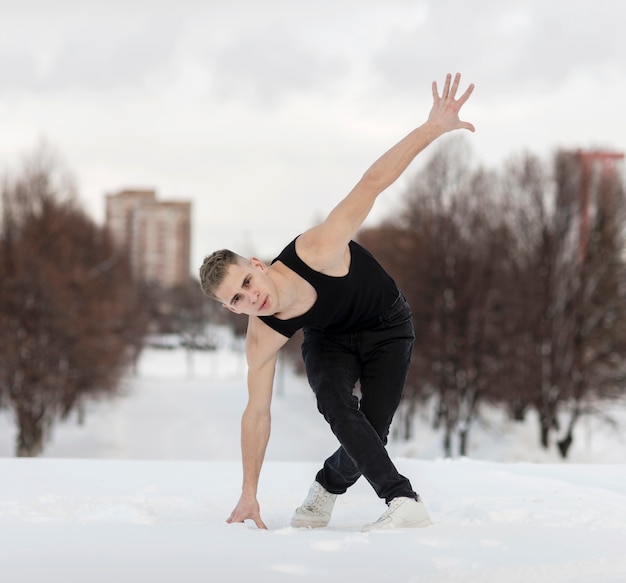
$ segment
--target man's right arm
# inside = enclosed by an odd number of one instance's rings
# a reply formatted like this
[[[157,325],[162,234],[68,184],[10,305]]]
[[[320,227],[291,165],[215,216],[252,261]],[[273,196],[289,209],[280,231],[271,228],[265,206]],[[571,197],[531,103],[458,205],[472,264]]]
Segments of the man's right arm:
[[[242,417],[241,430],[241,441],[243,472],[243,482],[240,500],[226,522],[242,522],[247,519],[253,519],[258,528],[267,528],[261,519],[257,496],[258,482],[270,434],[271,420],[271,402],[275,368],[278,352],[288,339],[269,328],[256,317],[250,317],[246,342],[246,352],[248,364],[248,403]]]

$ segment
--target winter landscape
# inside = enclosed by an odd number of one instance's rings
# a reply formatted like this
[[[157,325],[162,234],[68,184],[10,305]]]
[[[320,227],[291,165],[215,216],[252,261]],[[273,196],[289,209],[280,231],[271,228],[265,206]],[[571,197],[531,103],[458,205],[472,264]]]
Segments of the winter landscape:
[[[568,462],[561,462],[554,451],[539,451],[535,424],[513,425],[493,413],[473,433],[470,459],[442,459],[439,438],[423,423],[411,443],[390,443],[390,450],[401,471],[409,476],[429,508],[434,525],[423,529],[362,534],[361,527],[384,512],[383,504],[363,480],[339,499],[329,528],[314,530],[293,529],[288,525],[293,510],[301,502],[322,459],[337,445],[318,412],[305,381],[285,370],[276,381],[272,433],[258,497],[269,531],[258,531],[252,523],[229,525],[224,522],[238,499],[241,477],[239,457],[239,419],[246,400],[243,356],[227,347],[194,354],[190,364],[184,351],[145,349],[136,376],[129,377],[119,399],[89,404],[84,424],[73,418],[56,429],[41,459],[13,459],[14,426],[6,411],[0,414],[0,555],[3,581],[10,583],[137,582],[262,582],[333,581],[598,583],[626,581],[626,435],[593,419],[581,424]]]

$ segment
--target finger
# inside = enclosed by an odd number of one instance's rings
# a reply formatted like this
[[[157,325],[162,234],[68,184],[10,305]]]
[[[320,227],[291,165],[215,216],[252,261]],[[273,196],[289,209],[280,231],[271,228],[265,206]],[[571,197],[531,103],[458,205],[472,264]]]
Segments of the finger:
[[[241,523],[245,521],[242,519],[238,519],[237,514],[234,510],[226,521],[229,524],[236,522],[234,523]]]
[[[255,523],[258,528],[261,529],[267,530],[267,527],[261,518],[260,511],[259,513],[258,511],[253,513],[250,517]]]
[[[458,100],[459,105],[463,105],[469,98],[474,90],[475,86],[474,84],[470,84],[466,90],[463,94]]]
[[[456,73],[454,79],[450,92],[450,98],[454,99],[455,96],[460,82],[460,73]]]
[[[437,82],[433,80],[432,85],[432,90],[433,100],[435,103],[439,101],[440,98],[439,98]]]
[[[461,122],[461,127],[462,129],[466,129],[472,132],[475,132],[475,126],[469,122]]]
[[[444,99],[448,98],[449,94],[451,79],[451,74],[448,74],[447,73],[443,91],[442,92],[442,98]]]

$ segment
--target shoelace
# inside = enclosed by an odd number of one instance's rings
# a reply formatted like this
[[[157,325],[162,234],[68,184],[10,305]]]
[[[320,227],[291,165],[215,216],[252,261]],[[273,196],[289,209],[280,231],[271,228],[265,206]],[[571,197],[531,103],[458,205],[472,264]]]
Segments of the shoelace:
[[[309,509],[315,511],[320,511],[324,505],[326,501],[330,498],[329,493],[320,490],[315,496],[313,500],[305,506]]]
[[[382,515],[377,522],[381,521],[388,517],[398,506],[402,504],[403,500],[394,499],[389,503],[388,508]]]

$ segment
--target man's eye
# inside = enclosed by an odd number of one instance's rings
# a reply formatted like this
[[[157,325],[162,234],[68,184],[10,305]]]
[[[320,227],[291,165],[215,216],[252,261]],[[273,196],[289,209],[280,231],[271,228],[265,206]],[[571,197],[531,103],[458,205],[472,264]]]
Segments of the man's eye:
[[[233,298],[232,303],[233,305],[237,304],[238,300],[239,302],[240,297],[237,295]]]
[[[243,286],[244,288],[248,286],[250,282],[250,278],[246,278],[243,283]]]

